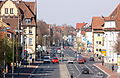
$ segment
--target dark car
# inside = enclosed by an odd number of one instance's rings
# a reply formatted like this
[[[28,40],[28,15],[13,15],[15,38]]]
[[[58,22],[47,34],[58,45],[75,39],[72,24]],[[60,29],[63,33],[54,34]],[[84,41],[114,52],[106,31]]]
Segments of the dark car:
[[[89,74],[89,69],[87,68],[83,68],[81,73],[84,74]]]
[[[89,60],[90,61],[94,61],[94,57],[90,57]]]

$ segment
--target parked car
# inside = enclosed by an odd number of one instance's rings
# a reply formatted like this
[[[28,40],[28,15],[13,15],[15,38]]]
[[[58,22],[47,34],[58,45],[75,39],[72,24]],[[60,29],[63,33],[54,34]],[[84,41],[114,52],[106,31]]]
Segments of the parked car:
[[[51,61],[50,56],[44,56],[43,59],[43,63],[50,63]]]
[[[87,68],[83,68],[81,73],[84,74],[89,74],[89,69]]]
[[[90,57],[89,60],[90,61],[94,61],[94,57]]]
[[[69,64],[73,64],[74,62],[74,60],[68,60],[67,63]]]
[[[52,63],[59,63],[59,61],[58,57],[54,57],[52,60]]]

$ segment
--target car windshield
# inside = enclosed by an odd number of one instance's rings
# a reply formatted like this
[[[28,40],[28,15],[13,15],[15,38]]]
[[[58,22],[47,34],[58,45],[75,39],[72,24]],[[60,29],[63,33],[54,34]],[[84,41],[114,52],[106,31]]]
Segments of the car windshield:
[[[59,59],[57,58],[52,58],[55,59]]]
[[[44,57],[44,59],[49,59],[49,57]]]

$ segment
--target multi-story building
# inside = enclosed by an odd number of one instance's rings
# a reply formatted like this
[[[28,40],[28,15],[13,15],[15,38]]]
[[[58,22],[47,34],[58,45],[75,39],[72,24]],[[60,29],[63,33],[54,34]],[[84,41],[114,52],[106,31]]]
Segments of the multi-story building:
[[[102,55],[101,52],[104,47],[104,32],[103,28],[104,22],[103,18],[99,17],[93,17],[92,20],[92,24],[93,38],[93,51],[95,55]]]
[[[19,39],[18,40],[20,45],[18,46],[22,47],[21,46],[23,47],[24,46],[23,50],[21,54],[22,54],[22,57],[23,59],[26,53],[23,51],[26,51],[27,52],[29,56],[28,55],[28,59],[30,58],[35,59],[35,52],[36,42],[35,44],[36,38],[36,3],[34,2],[25,2],[21,0],[14,1],[10,0],[6,0],[4,1],[0,1],[0,18],[4,19],[3,20],[3,22],[4,22],[8,25],[9,25],[11,30],[16,31],[20,34],[18,34]],[[20,31],[21,29],[22,31],[22,32]],[[24,44],[25,42],[25,46]]]

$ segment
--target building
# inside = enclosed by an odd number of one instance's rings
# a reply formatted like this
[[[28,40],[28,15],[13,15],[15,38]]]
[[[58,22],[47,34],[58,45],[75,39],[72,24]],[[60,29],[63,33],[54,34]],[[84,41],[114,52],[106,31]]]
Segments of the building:
[[[15,32],[17,31],[17,34],[15,34],[19,36],[18,37],[19,47],[22,47],[23,49],[21,54],[23,59],[24,58],[25,58],[26,53],[23,51],[26,51],[27,52],[29,56],[26,58],[30,59],[29,58],[35,59],[35,54],[36,42],[35,44],[36,38],[36,3],[34,2],[25,2],[21,0],[14,1],[10,0],[6,0],[4,1],[0,1],[0,18],[2,18],[5,23],[11,27],[9,28]]]
[[[93,17],[92,20],[92,24],[93,38],[93,50],[94,54],[98,56],[98,55],[101,56],[102,55],[101,52],[104,47],[104,30],[103,29],[104,21],[102,17]]]

